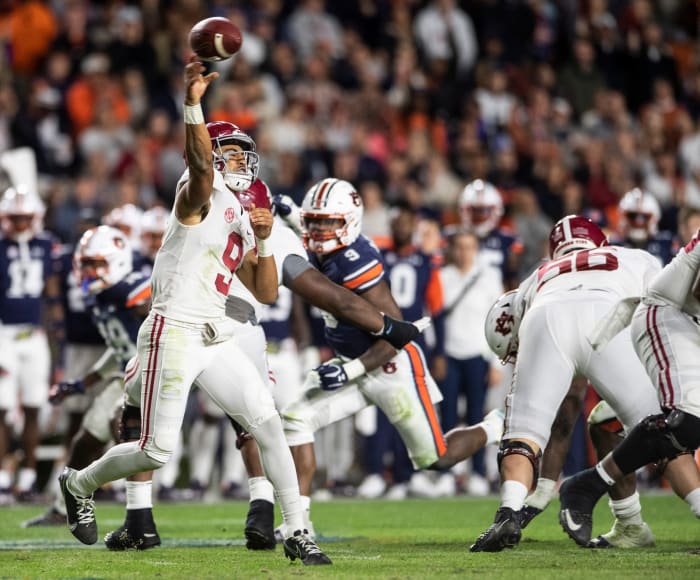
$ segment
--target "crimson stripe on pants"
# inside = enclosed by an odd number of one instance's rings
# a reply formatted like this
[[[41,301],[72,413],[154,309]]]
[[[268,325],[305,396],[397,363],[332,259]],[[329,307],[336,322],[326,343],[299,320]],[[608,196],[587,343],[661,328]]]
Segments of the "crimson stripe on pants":
[[[139,444],[140,449],[144,449],[151,427],[151,420],[150,416],[152,407],[155,378],[157,375],[157,367],[160,345],[160,340],[164,324],[164,318],[157,314],[154,314],[154,321],[150,336],[149,343],[150,352],[148,362],[148,367],[145,372],[146,378],[142,387],[145,389],[143,406],[141,412],[143,422],[142,427],[141,437]]]

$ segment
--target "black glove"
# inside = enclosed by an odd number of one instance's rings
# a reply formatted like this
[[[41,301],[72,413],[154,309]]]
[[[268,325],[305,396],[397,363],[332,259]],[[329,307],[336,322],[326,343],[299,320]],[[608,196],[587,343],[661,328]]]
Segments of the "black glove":
[[[54,405],[60,404],[65,398],[74,394],[82,394],[86,391],[82,380],[74,380],[72,381],[62,381],[51,386],[49,393],[49,402]]]
[[[346,385],[349,380],[348,376],[342,364],[330,363],[325,363],[314,369],[314,372],[318,373],[320,381],[320,387],[322,390],[331,391],[338,389]]]
[[[387,341],[395,348],[399,350],[403,348],[408,343],[416,339],[423,330],[412,323],[396,319],[384,314],[384,328],[374,335]]]

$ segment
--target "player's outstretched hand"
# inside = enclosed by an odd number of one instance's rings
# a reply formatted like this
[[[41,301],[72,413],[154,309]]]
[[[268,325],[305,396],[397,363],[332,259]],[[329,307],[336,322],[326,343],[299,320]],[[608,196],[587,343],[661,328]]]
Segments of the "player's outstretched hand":
[[[385,314],[384,317],[384,329],[375,335],[388,341],[393,347],[400,350],[407,344],[417,338],[431,323],[430,317],[424,317],[412,323],[395,319]]]
[[[207,70],[204,64],[198,60],[196,56],[193,56],[190,62],[185,66],[184,77],[184,82],[186,94],[186,104],[191,105],[198,104],[212,81],[219,77],[219,72],[212,72],[206,75],[201,74]]]
[[[49,392],[49,402],[54,405],[58,405],[67,397],[76,394],[82,394],[86,391],[82,380],[74,380],[72,381],[62,381],[51,386]]]
[[[344,386],[349,382],[349,378],[342,364],[331,362],[327,362],[315,368],[312,372],[317,373],[320,381],[319,387],[324,390],[331,391],[338,389]]]
[[[272,209],[275,214],[280,216],[287,224],[291,228],[298,233],[301,231],[301,222],[300,209],[291,197],[286,195],[275,195],[272,199]]]

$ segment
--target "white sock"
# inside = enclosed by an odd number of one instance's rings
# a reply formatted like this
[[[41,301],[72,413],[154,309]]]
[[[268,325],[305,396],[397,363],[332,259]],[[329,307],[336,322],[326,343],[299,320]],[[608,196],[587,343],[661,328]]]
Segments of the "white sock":
[[[544,510],[555,495],[556,481],[546,478],[540,477],[537,482],[537,486],[535,490],[526,500],[526,505],[542,510]]]
[[[697,518],[700,518],[700,488],[696,488],[686,495],[684,499],[689,505],[692,511]]]
[[[126,509],[131,510],[151,508],[153,507],[152,500],[152,481],[126,481]]]
[[[497,425],[490,421],[483,421],[475,425],[481,427],[485,431],[487,438],[486,446],[498,442],[502,439],[503,431],[503,427],[502,423]]]
[[[271,483],[264,477],[253,477],[248,480],[249,487],[250,501],[259,500],[264,500],[274,504],[274,489]]]
[[[308,529],[311,521],[310,518],[310,510],[311,498],[308,496],[300,496],[300,501],[302,509],[302,515],[304,523],[305,528]]]
[[[608,503],[614,516],[622,523],[627,524],[632,524],[641,525],[643,521],[641,514],[641,506],[638,492],[636,492],[629,497],[618,500],[610,499]]]
[[[20,468],[18,473],[17,480],[17,487],[19,491],[29,491],[32,487],[36,481],[37,474],[35,469],[31,468]]]
[[[8,470],[2,469],[0,472],[0,490],[5,489],[10,489],[12,482],[12,478],[10,473]]]
[[[278,502],[286,528],[287,537],[292,536],[296,530],[304,530],[304,520],[302,514],[301,504],[298,487],[281,490],[275,490],[275,496]]]
[[[501,507],[507,507],[513,509],[515,512],[521,510],[528,492],[528,488],[520,482],[513,480],[508,480],[503,482],[501,489]]]

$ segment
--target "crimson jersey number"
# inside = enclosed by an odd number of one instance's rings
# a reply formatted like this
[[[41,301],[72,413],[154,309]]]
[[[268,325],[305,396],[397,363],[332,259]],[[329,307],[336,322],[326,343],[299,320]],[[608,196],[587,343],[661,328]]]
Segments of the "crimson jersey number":
[[[619,266],[618,259],[613,248],[607,248],[603,249],[585,250],[551,261],[540,267],[537,272],[538,290],[547,282],[559,275],[574,272],[597,270],[604,270],[609,271],[616,270]]]
[[[235,232],[231,232],[228,237],[227,244],[222,257],[224,263],[231,273],[227,280],[222,274],[218,274],[215,281],[216,290],[225,296],[228,296],[229,291],[233,278],[233,276],[243,256],[243,245],[241,236]]]

